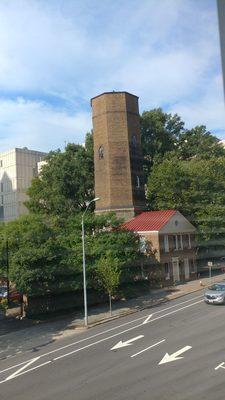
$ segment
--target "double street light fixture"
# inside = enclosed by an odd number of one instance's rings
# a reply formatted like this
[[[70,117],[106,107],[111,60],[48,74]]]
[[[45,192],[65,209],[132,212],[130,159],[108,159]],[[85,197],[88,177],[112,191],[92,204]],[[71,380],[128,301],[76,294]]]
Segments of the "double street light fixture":
[[[84,301],[84,323],[87,328],[88,326],[88,322],[87,303],[87,296],[86,277],[86,268],[85,249],[85,238],[84,221],[84,217],[91,203],[98,201],[101,198],[96,197],[88,203],[86,208],[82,216],[82,240],[83,258],[83,283]]]

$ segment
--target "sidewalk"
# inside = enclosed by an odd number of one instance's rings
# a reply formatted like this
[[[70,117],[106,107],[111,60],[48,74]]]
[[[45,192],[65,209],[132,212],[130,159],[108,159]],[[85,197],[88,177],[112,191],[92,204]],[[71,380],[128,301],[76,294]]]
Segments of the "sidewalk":
[[[107,321],[145,309],[147,309],[169,301],[201,290],[208,286],[212,283],[221,281],[225,280],[225,274],[220,274],[212,277],[211,282],[208,277],[188,282],[171,287],[161,289],[157,289],[151,290],[149,294],[136,298],[127,300],[123,302],[120,301],[114,304],[113,312],[111,318],[108,311],[106,306],[102,311],[102,307],[98,308],[93,308],[89,311],[89,315],[88,319],[89,323],[89,327],[94,326],[98,324],[107,322]],[[75,328],[83,325],[83,315],[81,319],[76,318],[71,322],[70,328]]]
[[[201,290],[210,284],[209,278],[201,278],[201,280],[196,280],[192,281],[172,287],[151,290],[149,293],[143,296],[123,301],[118,301],[113,304],[113,308],[112,317],[110,317],[107,304],[96,307],[92,307],[88,309],[88,317],[89,327],[126,315],[145,309],[153,307],[161,303],[164,303],[182,296]],[[63,330],[71,330],[84,327],[83,312],[79,312],[72,314],[50,319],[43,322],[30,320],[26,319],[20,320],[13,318],[0,319],[0,336],[10,332],[41,324],[42,325],[48,325],[50,324],[57,329],[61,326]],[[212,277],[212,282],[225,280],[225,273]]]

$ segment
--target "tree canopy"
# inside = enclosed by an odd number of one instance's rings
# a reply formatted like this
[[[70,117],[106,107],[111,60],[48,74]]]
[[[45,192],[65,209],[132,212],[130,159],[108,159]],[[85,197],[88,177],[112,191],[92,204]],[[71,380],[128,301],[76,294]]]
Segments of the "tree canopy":
[[[142,147],[144,162],[144,172],[146,180],[150,172],[155,158],[164,156],[164,154],[175,149],[175,145],[180,134],[184,128],[184,123],[181,119],[177,114],[173,115],[163,112],[161,108],[157,108],[149,111],[144,111],[141,116],[140,120],[141,134]]]
[[[172,157],[176,157],[182,160],[189,160],[195,157],[203,159],[206,159],[210,157],[216,157],[225,156],[225,150],[217,137],[208,131],[204,125],[197,126],[191,129],[185,129],[184,123],[178,115],[163,112],[161,108],[143,112],[140,119],[143,160],[143,165],[146,183],[151,172],[154,162],[162,162],[165,158]]]
[[[173,158],[165,159],[162,163],[153,165],[152,173],[149,177],[147,188],[147,195],[149,206],[153,209],[174,209],[178,210],[186,216],[198,229],[198,237],[199,243],[205,243],[205,247],[214,245],[219,247],[225,239],[225,157],[214,157],[207,159],[192,158],[188,162],[174,157]],[[225,246],[223,243],[223,254]]]
[[[8,239],[10,273],[9,278],[15,283],[18,290],[28,294],[41,294],[79,289],[83,288],[82,273],[82,253],[81,230],[81,214],[77,214],[72,217],[65,218],[59,217],[33,214],[19,218],[0,227],[1,247],[1,268],[3,276],[6,267],[5,260],[5,240]],[[139,252],[139,238],[131,232],[116,229],[120,223],[113,214],[101,216],[96,216],[92,213],[87,213],[85,219],[85,242],[87,277],[87,287],[94,287],[95,271],[98,265],[99,260],[107,256],[118,260],[120,266],[126,265],[137,259]]]
[[[179,134],[177,143],[176,144],[176,154],[179,159],[185,160],[189,160],[195,157],[202,159],[207,159],[211,157],[216,157],[225,156],[225,150],[223,146],[220,142],[219,139],[209,132],[204,125],[200,125],[202,126],[197,126],[192,129],[183,131]]]
[[[29,210],[33,213],[43,213],[51,215],[58,215],[67,216],[72,215],[76,212],[84,208],[86,202],[93,198],[94,183],[93,150],[92,135],[87,133],[85,146],[73,144],[68,144],[64,152],[59,151],[50,152],[46,159],[47,163],[42,168],[41,175],[33,180],[31,186],[28,190],[29,200],[26,204]]]

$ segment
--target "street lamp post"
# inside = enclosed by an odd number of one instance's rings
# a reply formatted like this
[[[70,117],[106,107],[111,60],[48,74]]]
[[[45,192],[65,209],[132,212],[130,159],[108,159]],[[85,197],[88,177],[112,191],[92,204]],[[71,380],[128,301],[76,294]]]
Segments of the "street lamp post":
[[[8,239],[6,239],[6,272],[7,288],[7,301],[9,307],[10,298],[9,289],[9,254],[8,243]]]
[[[89,202],[82,216],[82,241],[83,259],[83,284],[84,302],[84,323],[87,328],[88,326],[88,322],[87,303],[87,296],[86,277],[86,267],[85,248],[85,238],[84,221],[84,217],[91,203],[98,201],[101,198],[95,198]]]

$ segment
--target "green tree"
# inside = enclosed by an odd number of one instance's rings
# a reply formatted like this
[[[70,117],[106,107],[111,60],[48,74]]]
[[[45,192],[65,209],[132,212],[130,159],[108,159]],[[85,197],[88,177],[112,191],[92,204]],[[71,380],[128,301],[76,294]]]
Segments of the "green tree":
[[[100,288],[101,288],[108,294],[109,298],[109,305],[110,315],[112,315],[112,296],[115,292],[119,285],[120,281],[121,270],[119,268],[120,264],[119,259],[118,259],[114,257],[109,253],[99,259],[97,267],[95,271],[97,283]]]
[[[28,215],[7,224],[4,228],[4,235],[8,238],[9,256],[9,277],[11,281],[15,283],[18,290],[28,294],[42,294],[53,291],[58,291],[73,286],[69,279],[73,273],[73,269],[68,261],[70,255],[69,248],[65,246],[60,239],[59,230],[56,220],[50,217],[35,215]]]
[[[225,213],[225,157],[220,157],[205,159],[200,159],[196,157],[187,162],[176,158],[166,159],[160,164],[155,164],[148,181],[147,190],[147,195],[149,203],[153,209],[174,209],[178,210],[182,213],[197,227],[198,233],[198,243],[200,247],[199,251],[213,257],[224,255],[225,251],[225,221],[224,217]]]
[[[155,158],[160,158],[161,160],[165,153],[175,150],[175,146],[178,138],[184,128],[184,124],[180,117],[177,114],[173,115],[163,112],[161,108],[157,108],[149,111],[144,111],[141,116],[140,121],[141,133],[142,149],[144,161],[143,166],[146,180],[151,170]]]
[[[143,164],[146,183],[151,172],[154,162],[161,163],[165,158],[172,157],[176,157],[182,160],[189,160],[195,157],[203,159],[207,159],[213,157],[225,156],[225,150],[217,137],[208,131],[204,125],[197,126],[191,129],[184,129],[184,123],[177,114],[173,115],[168,113],[163,112],[161,108],[145,111],[141,115],[140,121],[142,146],[143,158],[144,156]]]
[[[43,166],[40,177],[33,179],[31,186],[28,190],[29,200],[26,205],[31,212],[36,213],[43,213],[53,215],[69,216],[84,208],[86,202],[93,198],[93,186],[94,182],[93,173],[93,143],[91,134],[87,134],[86,139],[86,147],[80,145],[72,144],[68,144],[64,152],[59,151],[50,152],[46,159],[47,163]]]
[[[178,137],[178,141],[176,145],[176,156],[180,159],[185,160],[189,160],[194,157],[202,159],[207,159],[212,157],[216,157],[225,156],[225,150],[218,138],[213,135],[208,131],[207,131],[205,126],[201,125],[202,126],[197,126],[192,129],[181,132]]]
[[[81,212],[72,216],[66,218],[36,214],[24,216],[16,220],[3,225],[0,231],[0,235],[2,239],[7,237],[9,245],[10,280],[14,282],[18,290],[25,293],[34,295],[37,294],[55,293],[64,291],[79,290],[83,288],[82,268]],[[85,238],[86,250],[87,282],[88,288],[94,287],[94,275],[95,267],[100,259],[110,253],[112,257],[119,260],[120,265],[124,265],[138,258],[139,239],[131,232],[118,229],[120,223],[113,214],[101,216],[96,216],[91,212],[86,214],[85,221]],[[1,247],[4,250],[3,240],[0,240]],[[3,259],[2,266],[4,272],[5,264]]]
[[[187,164],[180,161],[175,157],[170,159],[166,159],[160,163],[155,163],[152,169],[152,173],[149,177],[147,187],[147,198],[149,207],[153,210],[168,209],[177,209],[186,214],[190,212],[188,199],[188,195],[187,188],[191,186],[190,180],[190,176],[188,172],[189,169]]]

